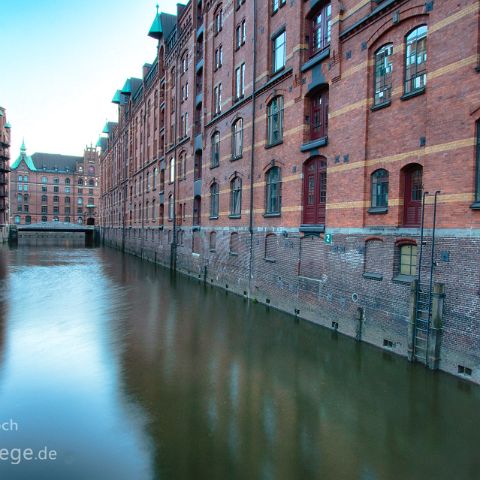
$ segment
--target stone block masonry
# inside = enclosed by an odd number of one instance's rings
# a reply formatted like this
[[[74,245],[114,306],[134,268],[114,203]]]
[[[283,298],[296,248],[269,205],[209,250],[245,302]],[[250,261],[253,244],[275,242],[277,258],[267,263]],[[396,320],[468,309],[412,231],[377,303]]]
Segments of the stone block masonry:
[[[101,187],[100,222],[104,243],[163,265],[395,353],[480,383],[480,124],[479,67],[480,61],[479,2],[475,0],[432,2],[413,0],[318,2],[265,2],[236,0],[229,3],[194,1],[178,7],[177,16],[158,13],[149,34],[159,42],[155,61],[144,66],[143,79],[129,78],[113,99],[118,105],[118,122],[109,122],[100,148]],[[420,331],[422,315],[430,314],[426,336]],[[422,199],[425,191],[424,244],[422,248]],[[436,241],[431,271],[431,255],[435,225]],[[434,192],[439,191],[434,225]],[[431,282],[432,298],[424,303]]]

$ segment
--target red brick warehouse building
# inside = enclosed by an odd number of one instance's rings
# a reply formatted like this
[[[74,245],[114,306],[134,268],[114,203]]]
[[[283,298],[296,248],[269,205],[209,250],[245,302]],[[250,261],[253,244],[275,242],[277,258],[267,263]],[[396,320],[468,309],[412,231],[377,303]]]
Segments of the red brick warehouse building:
[[[424,363],[480,382],[480,273],[477,262],[480,251],[480,68],[479,1],[354,0],[305,2],[236,0],[230,3],[193,1],[178,7],[177,16],[157,14],[149,34],[158,40],[158,56],[143,68],[143,79],[129,78],[113,99],[119,106],[118,123],[107,123],[101,158],[102,180],[101,223],[105,242],[204,279],[209,282]]]
[[[9,199],[10,203],[10,224],[28,224],[51,221],[57,221],[92,225],[96,223],[97,209],[100,190],[98,177],[99,173],[99,156],[95,147],[85,147],[84,156],[73,156],[45,153],[35,153],[29,156],[23,143],[20,154],[11,166]]]

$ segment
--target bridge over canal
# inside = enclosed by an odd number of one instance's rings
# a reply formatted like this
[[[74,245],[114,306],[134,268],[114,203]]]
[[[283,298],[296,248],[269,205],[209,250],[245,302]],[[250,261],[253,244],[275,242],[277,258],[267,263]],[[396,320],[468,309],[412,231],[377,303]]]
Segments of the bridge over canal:
[[[83,233],[85,240],[85,246],[95,246],[100,244],[100,235],[98,227],[87,225],[63,222],[55,221],[50,222],[42,222],[30,224],[18,225],[11,225],[9,228],[9,244],[14,245],[18,244],[19,239],[26,238],[31,238],[36,236],[39,238],[53,237],[59,234],[70,233]]]

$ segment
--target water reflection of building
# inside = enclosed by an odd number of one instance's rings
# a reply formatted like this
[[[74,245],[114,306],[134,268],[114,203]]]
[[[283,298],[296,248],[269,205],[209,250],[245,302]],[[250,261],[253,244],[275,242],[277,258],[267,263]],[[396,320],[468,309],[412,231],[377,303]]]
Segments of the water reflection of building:
[[[8,233],[7,234],[8,214],[8,189],[9,167],[10,128],[10,125],[6,118],[6,113],[4,108],[0,106],[0,243],[6,240]]]
[[[155,456],[152,460],[158,478],[269,478],[280,479],[303,478],[417,478],[410,469],[414,466],[426,477],[432,443],[427,440],[436,438],[446,457],[463,435],[453,431],[450,439],[441,434],[445,420],[461,422],[462,410],[474,405],[475,398],[460,395],[462,409],[452,413],[451,405],[458,393],[448,378],[428,375],[423,370],[406,364],[399,358],[389,356],[387,361],[377,352],[303,322],[296,324],[283,314],[243,303],[242,299],[213,290],[200,288],[196,282],[184,279],[172,285],[168,272],[123,256],[126,267],[112,264],[110,273],[121,284],[124,270],[129,276],[123,279],[129,287],[127,302],[131,307],[120,323],[125,336],[120,361],[126,400],[140,405],[148,418],[146,431]],[[473,440],[480,425],[478,418],[468,430],[467,437]],[[401,462],[403,458],[412,458],[412,464]]]
[[[6,317],[7,313],[7,301],[6,294],[7,290],[8,272],[8,257],[7,259],[8,252],[5,248],[0,248],[0,372],[2,369],[5,344]]]
[[[18,159],[11,165],[10,192],[10,222],[17,224],[27,224],[40,222],[55,221],[95,224],[97,206],[99,195],[99,180],[98,155],[95,147],[86,147],[83,156],[72,156],[44,153],[35,153],[31,156],[27,154],[27,150],[23,142]]]

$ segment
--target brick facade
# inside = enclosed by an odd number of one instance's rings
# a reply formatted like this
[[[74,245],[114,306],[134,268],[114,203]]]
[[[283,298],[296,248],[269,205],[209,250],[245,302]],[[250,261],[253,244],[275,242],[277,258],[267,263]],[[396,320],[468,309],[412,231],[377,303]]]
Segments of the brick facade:
[[[99,177],[99,157],[95,147],[85,147],[84,156],[68,156],[55,154],[35,153],[31,156],[27,155],[26,147],[22,145],[20,155],[11,167],[9,186],[10,218],[10,224],[31,224],[41,222],[56,221],[94,225],[96,221],[98,204],[100,194]]]
[[[435,333],[435,368],[466,375],[480,383],[479,306],[480,276],[478,261],[480,238],[479,121],[480,117],[479,4],[476,0],[433,2],[408,0],[321,2],[260,2],[236,0],[232,2],[192,2],[178,8],[177,17],[159,13],[149,34],[158,40],[158,55],[152,64],[145,65],[143,79],[129,79],[113,99],[119,106],[118,123],[108,123],[101,144],[101,222],[105,242],[259,301],[403,355],[409,354],[409,324],[412,318],[412,284],[419,266],[421,204],[424,192],[430,192],[425,201],[425,244],[432,245],[434,191],[439,191],[437,209],[435,263],[432,285],[446,293],[434,297],[441,307],[441,327]],[[214,189],[219,208],[211,208]]]

